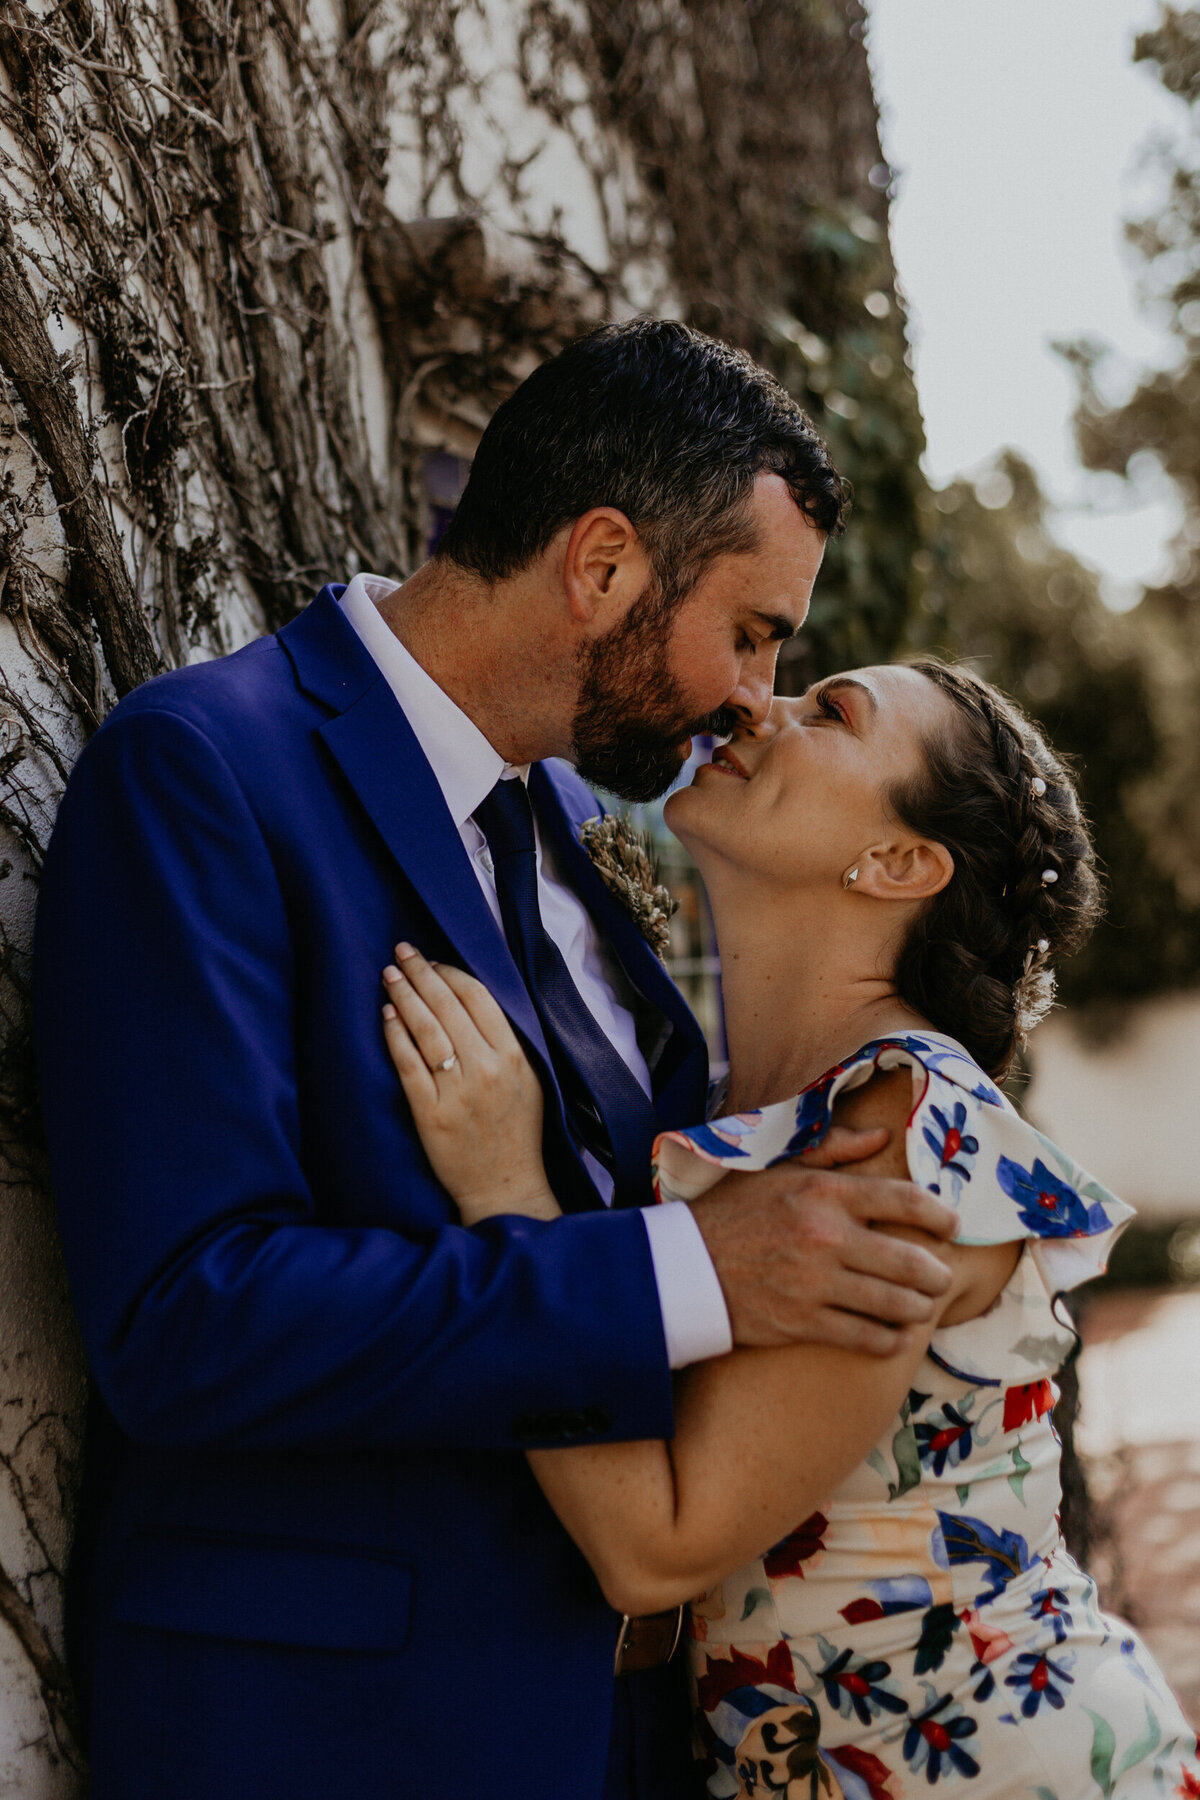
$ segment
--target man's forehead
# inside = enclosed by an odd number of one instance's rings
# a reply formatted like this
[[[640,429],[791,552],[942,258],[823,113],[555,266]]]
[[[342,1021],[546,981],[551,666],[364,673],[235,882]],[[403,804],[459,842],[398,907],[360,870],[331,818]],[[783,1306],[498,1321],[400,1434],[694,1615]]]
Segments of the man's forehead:
[[[749,508],[755,516],[760,528],[796,541],[802,541],[809,534],[818,539],[823,547],[825,535],[806,514],[792,490],[782,476],[772,471],[763,471],[756,477]]]

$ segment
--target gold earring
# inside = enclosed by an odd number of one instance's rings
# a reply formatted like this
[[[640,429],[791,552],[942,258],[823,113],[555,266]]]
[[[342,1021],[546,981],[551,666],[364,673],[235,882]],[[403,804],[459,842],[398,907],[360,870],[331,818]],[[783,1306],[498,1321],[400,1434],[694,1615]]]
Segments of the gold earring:
[[[843,888],[849,890],[857,880],[859,873],[859,869],[856,865],[846,873],[843,878]]]

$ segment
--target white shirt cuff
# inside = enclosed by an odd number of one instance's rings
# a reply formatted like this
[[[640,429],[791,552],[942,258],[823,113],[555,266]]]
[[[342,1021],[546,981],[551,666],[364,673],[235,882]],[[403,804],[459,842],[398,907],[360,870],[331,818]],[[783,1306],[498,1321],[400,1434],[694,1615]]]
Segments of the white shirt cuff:
[[[658,1292],[670,1368],[676,1369],[729,1352],[733,1347],[732,1329],[721,1286],[698,1225],[689,1206],[679,1201],[645,1207],[643,1213]]]

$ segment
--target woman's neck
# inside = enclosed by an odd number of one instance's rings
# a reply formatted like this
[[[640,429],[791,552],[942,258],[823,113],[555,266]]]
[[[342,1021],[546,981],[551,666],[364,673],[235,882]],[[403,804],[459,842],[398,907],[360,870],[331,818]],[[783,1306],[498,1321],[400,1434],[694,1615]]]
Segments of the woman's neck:
[[[727,1112],[744,1111],[792,1096],[874,1037],[926,1023],[900,999],[891,974],[887,943],[874,916],[855,916],[847,907],[806,906],[793,895],[765,901],[761,892],[753,896],[714,898],[730,1066]]]

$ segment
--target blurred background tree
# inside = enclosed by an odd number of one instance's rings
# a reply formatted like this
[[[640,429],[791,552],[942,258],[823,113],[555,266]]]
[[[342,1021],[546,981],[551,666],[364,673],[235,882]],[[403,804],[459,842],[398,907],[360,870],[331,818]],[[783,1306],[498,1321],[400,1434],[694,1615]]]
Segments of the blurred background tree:
[[[1174,752],[1161,672],[1172,651],[1168,637],[1145,618],[1146,601],[1129,613],[1112,612],[1101,599],[1098,578],[1049,535],[1046,503],[1030,466],[1010,451],[974,483],[960,480],[928,499],[926,544],[918,556],[925,587],[908,625],[907,646],[964,658],[1016,698],[1046,729],[1055,746],[1076,761],[1085,805],[1093,822],[1108,890],[1108,913],[1090,943],[1062,972],[1061,996],[1072,1005],[1124,1003],[1180,984],[1193,985],[1200,970],[1200,915],[1176,877],[1177,853],[1161,843],[1159,817],[1165,793],[1180,791],[1182,772]]]
[[[806,630],[781,671],[781,686],[794,692],[823,670],[893,654],[916,598],[925,486],[919,465],[924,439],[887,229],[891,175],[880,146],[877,108],[864,46],[865,16],[860,0],[748,0],[734,8],[725,0],[589,0],[590,43],[572,46],[607,95],[612,123],[626,138],[667,229],[667,255],[684,318],[742,347],[776,374],[809,410],[856,493],[853,531],[829,552]]]
[[[1106,350],[1093,342],[1062,346],[1080,381],[1075,434],[1085,467],[1144,482],[1151,458],[1177,488],[1185,512],[1170,580],[1121,614],[1104,606],[1095,575],[1052,541],[1046,506],[1031,468],[1010,453],[973,483],[958,482],[925,502],[926,541],[918,556],[925,585],[908,625],[908,642],[969,658],[1044,723],[1057,747],[1079,759],[1083,794],[1094,824],[1109,887],[1109,914],[1087,950],[1064,970],[1063,998],[1075,1003],[1123,1003],[1200,982],[1200,620],[1200,168],[1196,155],[1200,92],[1200,9],[1163,6],[1159,24],[1136,39],[1135,60],[1155,63],[1162,82],[1189,109],[1186,129],[1162,157],[1162,205],[1151,218],[1129,224],[1126,233],[1146,265],[1146,301],[1166,311],[1181,354],[1173,367],[1147,372],[1120,405],[1105,398]]]
[[[812,0],[788,9],[753,0],[733,14],[723,0],[646,7],[645,0],[590,0],[586,40],[571,39],[575,65],[586,64],[668,225],[667,255],[685,316],[766,362],[810,411],[856,492],[850,533],[830,550],[805,632],[781,662],[780,687],[793,692],[828,670],[918,649],[964,657],[1016,697],[1078,765],[1108,884],[1109,913],[1089,949],[1063,971],[1062,998],[1095,1011],[1200,981],[1200,738],[1193,726],[1200,698],[1200,323],[1200,170],[1192,166],[1193,129],[1167,161],[1163,211],[1128,229],[1172,315],[1182,354],[1177,368],[1148,375],[1128,402],[1115,408],[1102,399],[1100,346],[1064,346],[1081,382],[1077,438],[1086,467],[1125,474],[1133,457],[1153,454],[1180,489],[1188,512],[1173,581],[1122,615],[1105,606],[1096,574],[1056,543],[1034,470],[1009,451],[979,477],[934,493],[919,468],[925,442],[886,227],[892,176],[880,146],[858,0]],[[1136,56],[1157,63],[1164,83],[1192,112],[1200,92],[1200,10],[1164,7],[1159,27],[1137,39]]]

